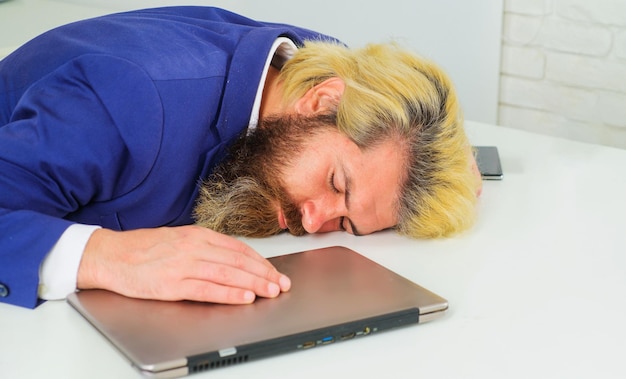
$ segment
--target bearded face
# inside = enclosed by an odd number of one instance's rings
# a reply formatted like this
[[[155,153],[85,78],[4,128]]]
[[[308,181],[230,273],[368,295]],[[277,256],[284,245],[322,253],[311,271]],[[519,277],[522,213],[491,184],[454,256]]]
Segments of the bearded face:
[[[231,148],[229,156],[214,170],[213,174],[202,183],[194,212],[197,224],[225,234],[253,237],[263,237],[277,234],[283,231],[278,220],[278,209],[282,209],[289,232],[295,235],[306,234],[302,224],[302,216],[296,204],[289,198],[282,180],[285,168],[290,166],[311,136],[324,130],[335,129],[335,115],[318,115],[314,116],[294,115],[286,115],[264,120],[258,127],[239,139]]]

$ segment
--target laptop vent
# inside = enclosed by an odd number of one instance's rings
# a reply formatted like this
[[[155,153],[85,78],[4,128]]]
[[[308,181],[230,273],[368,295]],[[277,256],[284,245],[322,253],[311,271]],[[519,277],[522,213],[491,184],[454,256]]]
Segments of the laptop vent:
[[[195,373],[233,365],[246,362],[248,361],[248,355],[244,355],[242,356],[226,358],[218,360],[210,361],[200,362],[191,367],[191,373]]]

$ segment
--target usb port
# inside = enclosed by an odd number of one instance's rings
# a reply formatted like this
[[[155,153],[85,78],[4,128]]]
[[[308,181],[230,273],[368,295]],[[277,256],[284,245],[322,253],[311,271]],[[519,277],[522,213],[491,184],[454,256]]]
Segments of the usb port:
[[[329,344],[334,342],[334,337],[330,336],[328,336],[323,338],[318,342],[323,345]]]
[[[302,345],[298,346],[299,348],[306,349],[311,348],[317,345],[316,344],[314,341],[306,341],[308,342],[304,342]]]

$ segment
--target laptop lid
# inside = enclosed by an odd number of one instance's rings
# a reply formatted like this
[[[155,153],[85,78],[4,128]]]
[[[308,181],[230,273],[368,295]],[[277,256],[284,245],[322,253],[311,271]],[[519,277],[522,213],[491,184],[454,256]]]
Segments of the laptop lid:
[[[429,321],[442,315],[448,306],[446,300],[357,253],[347,248],[336,246],[273,257],[269,259],[281,272],[289,276],[292,282],[292,289],[274,299],[259,298],[251,305],[226,305],[185,301],[174,302],[134,299],[104,290],[89,290],[72,293],[67,301],[94,326],[143,373],[159,377],[177,377],[274,355],[362,337],[388,329]]]

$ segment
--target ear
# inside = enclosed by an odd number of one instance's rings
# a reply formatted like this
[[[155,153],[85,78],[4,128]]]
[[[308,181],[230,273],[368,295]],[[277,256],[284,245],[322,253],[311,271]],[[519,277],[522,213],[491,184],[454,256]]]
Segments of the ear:
[[[296,113],[305,115],[317,113],[335,109],[337,106],[343,94],[345,88],[345,84],[343,80],[337,77],[332,77],[318,84],[306,92],[303,97],[296,101],[294,105]]]

